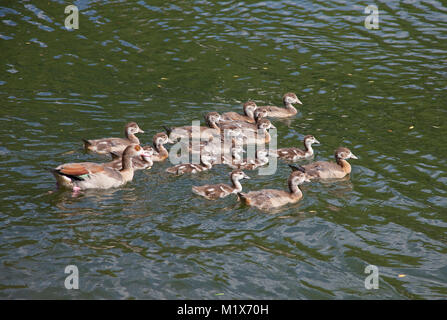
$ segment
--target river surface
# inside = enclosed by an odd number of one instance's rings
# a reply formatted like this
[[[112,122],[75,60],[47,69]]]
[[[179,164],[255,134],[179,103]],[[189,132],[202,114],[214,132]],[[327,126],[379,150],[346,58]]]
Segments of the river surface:
[[[0,6],[0,120],[0,299],[430,299],[447,299],[447,4],[442,1],[374,1],[379,10],[379,30],[365,28],[365,1],[175,1],[143,0],[139,1],[73,1],[79,10],[79,29],[68,31],[64,26],[66,1],[1,1]],[[272,120],[278,131],[278,147],[301,146],[303,135],[312,134],[321,142],[313,160],[333,160],[334,149],[345,145],[360,159],[350,161],[353,169],[349,180],[322,183],[317,181],[303,185],[304,200],[271,213],[240,205],[234,196],[211,202],[192,194],[191,185],[228,181],[228,168],[220,165],[203,174],[174,177],[164,173],[170,162],[156,163],[151,170],[137,172],[133,182],[113,190],[84,192],[74,197],[70,191],[56,190],[54,177],[45,169],[67,162],[104,161],[103,157],[83,152],[81,140],[122,135],[124,123],[135,120],[146,133],[140,135],[141,144],[151,144],[152,136],[166,126],[188,125],[208,111],[242,111],[241,104],[251,98],[259,104],[281,105],[282,94],[295,91],[303,103],[297,116],[288,121]],[[282,161],[274,175],[262,176],[250,171],[251,180],[243,180],[244,191],[266,188],[286,189],[290,168]],[[67,265],[75,265],[79,272],[79,290],[69,290],[64,287]],[[378,266],[379,289],[365,289],[366,266]]]

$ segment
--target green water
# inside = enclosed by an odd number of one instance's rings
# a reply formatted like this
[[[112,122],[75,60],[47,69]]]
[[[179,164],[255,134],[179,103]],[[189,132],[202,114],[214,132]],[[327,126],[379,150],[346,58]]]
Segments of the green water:
[[[445,299],[447,295],[447,150],[446,146],[447,100],[447,6],[440,1],[376,1],[380,15],[380,30],[367,30],[364,25],[366,3],[333,1],[172,1],[74,1],[80,11],[79,30],[65,30],[64,1],[1,1],[0,8],[1,67],[0,72],[0,298],[167,299]],[[275,120],[279,147],[300,146],[303,135],[312,134],[320,141],[314,160],[332,160],[335,148],[345,145],[360,159],[350,161],[353,169],[349,180],[329,183],[312,182],[303,186],[304,200],[270,214],[240,205],[233,196],[211,203],[192,194],[191,185],[228,181],[228,168],[220,165],[203,174],[173,177],[164,172],[170,163],[156,163],[150,171],[138,171],[133,182],[114,190],[85,192],[76,198],[68,191],[56,191],[54,178],[44,168],[67,162],[105,160],[82,151],[81,139],[121,136],[125,122],[135,120],[146,133],[139,136],[143,144],[149,144],[162,125],[179,126],[201,119],[204,111],[241,111],[241,104],[251,98],[259,104],[280,104],[283,93],[295,92],[303,102],[298,116],[289,121]],[[244,191],[266,188],[286,189],[290,169],[281,161],[275,174],[267,177],[250,171],[251,180],[243,181]],[[79,290],[67,290],[64,285],[66,265],[76,265],[79,270]],[[379,290],[365,290],[365,267],[371,264],[379,268]]]

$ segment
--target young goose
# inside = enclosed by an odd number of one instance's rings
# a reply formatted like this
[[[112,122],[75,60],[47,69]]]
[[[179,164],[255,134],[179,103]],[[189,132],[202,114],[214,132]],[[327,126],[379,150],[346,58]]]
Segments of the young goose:
[[[220,134],[220,129],[217,125],[220,119],[220,115],[216,112],[210,112],[205,115],[205,119],[207,123],[208,127],[199,126],[196,128],[192,126],[188,126],[172,128],[163,126],[168,134],[171,140],[176,140],[182,138],[191,138],[204,139],[208,140],[213,138],[215,136]],[[199,135],[194,134],[197,129]]]
[[[283,148],[277,149],[277,154],[280,159],[282,159],[292,161],[296,161],[311,157],[315,154],[312,148],[312,144],[316,143],[319,144],[319,142],[314,136],[310,135],[306,135],[303,140],[304,146],[305,146],[305,150],[301,150],[301,149],[295,147],[287,148]]]
[[[268,114],[267,110],[255,110],[254,115],[255,123],[251,123],[235,120],[237,121],[219,121],[219,127],[224,130],[241,128],[240,129],[243,131],[249,131],[256,132],[258,129],[257,125],[261,119],[265,118]]]
[[[244,179],[251,179],[243,171],[239,170],[235,170],[230,173],[230,178],[232,182],[232,186],[225,184],[208,185],[198,186],[193,186],[192,189],[193,193],[204,197],[210,200],[214,199],[223,198],[231,194],[241,192],[242,190],[242,186],[239,180]]]
[[[254,115],[254,111],[255,111],[257,107],[255,103],[252,101],[248,101],[250,102],[246,102],[243,106],[244,115],[235,112],[231,112],[223,113],[221,116],[221,120],[226,121],[241,121],[251,123],[255,123]]]
[[[238,139],[241,140],[246,144],[262,144],[269,143],[271,139],[271,137],[268,131],[266,131],[272,128],[275,128],[268,119],[262,118],[264,119],[259,120],[257,124],[257,128],[258,128],[257,132],[247,131],[242,130],[242,139]]]
[[[260,110],[267,110],[268,112],[268,117],[280,118],[284,118],[296,115],[298,111],[297,110],[293,105],[294,104],[299,103],[297,104],[302,104],[302,103],[294,93],[286,93],[283,97],[283,102],[286,108],[282,108],[274,106],[258,106],[259,111]]]
[[[125,138],[106,138],[94,140],[87,140],[83,139],[84,143],[84,148],[89,151],[95,152],[99,154],[107,154],[111,152],[119,153],[123,152],[125,148],[131,144],[140,144],[139,139],[134,134],[140,133],[144,133],[135,122],[131,122],[125,125]]]
[[[310,179],[337,179],[342,178],[351,173],[351,165],[345,160],[350,158],[354,159],[358,159],[348,148],[340,147],[335,151],[335,155],[336,163],[324,161],[320,161],[306,165],[300,166],[295,166],[289,165],[294,171],[301,170],[305,172],[306,176]]]
[[[168,136],[167,134],[162,132],[163,133],[158,133],[153,137],[153,141],[154,153],[152,157],[152,161],[156,162],[160,162],[165,160],[168,158],[169,154],[167,150],[164,146],[165,144],[170,143],[172,144],[173,142]]]
[[[305,182],[309,182],[309,180],[303,172],[299,171],[294,171],[296,172],[292,172],[288,179],[288,183],[289,191],[278,190],[272,189],[266,189],[257,191],[253,191],[248,193],[238,193],[239,198],[247,205],[256,207],[260,209],[265,210],[280,207],[289,203],[296,203],[304,196],[298,186]]]
[[[134,170],[138,170],[149,169],[153,166],[153,162],[152,158],[154,151],[154,149],[150,146],[145,146],[144,148],[143,146],[144,152],[144,153],[141,158],[137,157],[132,157],[132,166]],[[117,170],[121,170],[122,168],[122,156],[115,153],[111,153],[112,157],[112,161],[104,164],[104,166],[112,168]]]
[[[122,168],[118,170],[100,164],[88,162],[80,163],[69,163],[60,165],[54,169],[51,170],[56,179],[58,186],[68,188],[74,191],[89,189],[106,189],[120,186],[132,180],[133,179],[134,171],[132,160],[133,157],[144,156],[151,156],[145,152],[143,148],[135,144],[131,144],[124,150],[122,158]]]
[[[254,170],[259,167],[266,165],[269,161],[268,154],[269,154],[267,150],[262,150],[262,149],[257,151],[256,155],[256,159],[248,159],[244,161],[237,163],[228,163],[227,165],[232,168],[234,169],[249,170]],[[273,155],[276,156],[276,154]]]
[[[179,164],[172,167],[166,169],[166,172],[178,175],[181,175],[187,173],[195,173],[204,171],[208,170],[212,168],[212,163],[215,159],[215,157],[210,153],[202,153],[200,159],[200,164],[195,164],[189,163]]]

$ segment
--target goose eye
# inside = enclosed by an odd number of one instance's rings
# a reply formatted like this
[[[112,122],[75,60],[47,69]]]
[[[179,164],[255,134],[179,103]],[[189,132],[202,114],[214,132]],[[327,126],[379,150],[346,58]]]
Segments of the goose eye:
[[[141,148],[138,144],[136,147],[135,145],[135,150],[138,151],[142,150],[141,149]]]

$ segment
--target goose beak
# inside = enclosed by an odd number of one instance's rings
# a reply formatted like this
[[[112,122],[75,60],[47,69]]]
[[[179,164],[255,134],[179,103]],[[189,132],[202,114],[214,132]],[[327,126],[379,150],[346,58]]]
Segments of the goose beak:
[[[175,142],[169,138],[168,137],[167,143],[172,144],[176,143]]]
[[[351,153],[350,158],[354,159],[358,159],[358,157]]]
[[[270,128],[276,129],[276,127],[272,124],[271,123]]]
[[[307,176],[304,181],[307,182],[311,182],[311,181]]]
[[[321,144],[316,138],[314,142],[314,143],[319,144]]]
[[[143,133],[145,132],[141,129],[139,127],[137,133]]]
[[[250,177],[248,175],[244,174],[244,178],[246,179],[250,179]]]
[[[302,104],[302,103],[297,97],[296,103],[300,104],[301,106]]]

